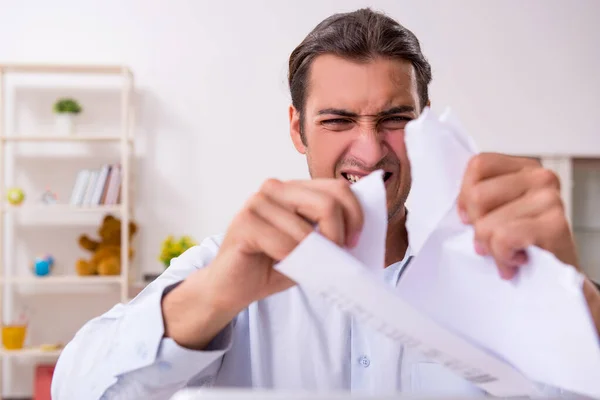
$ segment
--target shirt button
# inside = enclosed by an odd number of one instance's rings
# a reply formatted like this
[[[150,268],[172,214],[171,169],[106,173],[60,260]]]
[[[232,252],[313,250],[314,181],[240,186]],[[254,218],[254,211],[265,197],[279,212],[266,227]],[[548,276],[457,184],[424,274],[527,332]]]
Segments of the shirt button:
[[[369,358],[365,356],[361,356],[358,361],[360,365],[366,368],[369,367],[370,363],[370,362]]]
[[[159,370],[163,371],[167,371],[171,369],[171,364],[168,362],[164,361],[160,361],[158,364],[158,366]]]

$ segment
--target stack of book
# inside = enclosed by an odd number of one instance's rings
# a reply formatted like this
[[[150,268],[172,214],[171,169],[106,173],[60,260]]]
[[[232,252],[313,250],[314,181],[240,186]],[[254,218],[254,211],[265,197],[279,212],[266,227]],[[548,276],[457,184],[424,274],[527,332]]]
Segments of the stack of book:
[[[120,164],[106,164],[98,169],[84,169],[78,172],[72,192],[70,201],[70,205],[83,206],[116,205],[120,203],[121,185],[121,168]]]

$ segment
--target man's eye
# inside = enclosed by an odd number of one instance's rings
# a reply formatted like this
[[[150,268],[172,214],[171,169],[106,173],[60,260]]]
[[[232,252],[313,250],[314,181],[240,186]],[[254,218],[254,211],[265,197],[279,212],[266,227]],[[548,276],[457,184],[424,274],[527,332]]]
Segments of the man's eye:
[[[406,125],[406,124],[412,120],[412,118],[404,116],[396,116],[392,117],[386,118],[380,121],[380,124],[383,128],[388,129],[403,129]]]
[[[338,119],[333,119],[323,120],[322,123],[324,125],[343,125],[352,123],[352,121],[347,119],[343,119],[337,118]]]

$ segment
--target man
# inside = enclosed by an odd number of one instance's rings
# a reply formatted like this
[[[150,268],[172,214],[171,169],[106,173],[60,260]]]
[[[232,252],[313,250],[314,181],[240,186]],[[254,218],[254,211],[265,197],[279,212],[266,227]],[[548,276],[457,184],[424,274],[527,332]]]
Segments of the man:
[[[182,387],[205,385],[319,391],[349,390],[371,393],[405,392],[450,395],[484,394],[479,388],[368,328],[315,295],[308,293],[271,267],[286,256],[317,226],[322,234],[340,246],[353,246],[360,236],[363,216],[348,185],[376,169],[384,169],[389,219],[386,247],[385,283],[395,286],[410,256],[405,225],[406,211],[404,205],[412,180],[404,142],[404,127],[429,104],[430,66],[422,54],[416,36],[393,20],[367,9],[333,16],[320,23],[289,56],[289,79],[292,101],[289,111],[291,138],[297,150],[306,156],[312,180],[284,182],[268,179],[235,217],[224,236],[211,237],[173,261],[170,267],[129,305],[119,305],[84,326],[65,349],[57,365],[52,390],[54,399],[166,399]],[[521,249],[533,243],[555,254],[562,261],[578,268],[575,246],[562,208],[556,176],[531,160],[496,154],[475,156],[465,174],[459,202],[462,219],[476,228],[476,252],[494,257],[501,277],[509,280],[527,260]],[[600,327],[600,293],[586,281],[585,293],[596,323]]]

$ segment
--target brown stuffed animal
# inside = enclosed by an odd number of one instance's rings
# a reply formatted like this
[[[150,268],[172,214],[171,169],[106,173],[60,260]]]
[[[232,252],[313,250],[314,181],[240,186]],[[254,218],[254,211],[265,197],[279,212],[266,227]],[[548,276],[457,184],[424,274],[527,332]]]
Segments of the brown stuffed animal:
[[[81,235],[79,239],[79,244],[82,248],[92,252],[92,257],[88,260],[81,259],[76,262],[76,270],[79,276],[100,275],[119,275],[121,271],[121,264],[120,260],[121,252],[121,220],[110,215],[106,215],[98,230],[99,241],[94,240],[85,235]],[[129,227],[129,244],[137,230],[137,226],[134,222],[130,222]],[[129,258],[133,257],[133,250],[130,245],[129,250]]]

